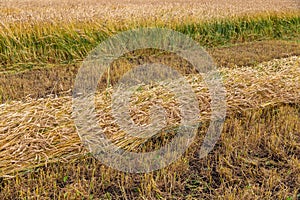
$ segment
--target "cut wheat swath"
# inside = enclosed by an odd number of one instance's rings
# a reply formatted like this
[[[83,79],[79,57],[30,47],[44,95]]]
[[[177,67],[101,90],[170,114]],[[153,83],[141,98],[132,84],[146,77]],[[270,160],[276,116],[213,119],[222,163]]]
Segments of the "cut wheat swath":
[[[5,176],[37,166],[44,165],[58,160],[65,161],[78,158],[87,152],[83,146],[76,132],[76,129],[71,115],[72,111],[72,101],[71,97],[65,97],[61,98],[54,98],[35,100],[29,100],[25,102],[17,101],[0,105],[0,175]],[[292,57],[284,59],[276,60],[262,64],[253,68],[247,67],[232,69],[220,69],[221,74],[223,75],[224,85],[227,91],[227,99],[228,115],[248,109],[255,109],[282,104],[300,104],[300,64],[300,57]],[[136,108],[131,110],[136,122],[141,124],[146,123],[148,118],[146,108],[157,99],[163,99],[162,103],[167,112],[167,116],[169,120],[168,126],[175,126],[178,122],[178,114],[176,108],[176,100],[172,99],[172,95],[168,94],[162,92],[162,88],[156,87],[147,89],[148,86],[144,86],[145,90],[139,93],[137,98],[133,99],[131,103]],[[99,125],[106,129],[105,133],[111,136],[112,141],[117,145],[128,150],[134,150],[146,141],[145,140],[131,137],[126,137],[125,133],[116,126],[110,114],[110,100],[109,95],[112,91],[108,89],[96,97],[97,112],[99,116]],[[188,82],[191,84],[195,93],[198,98],[201,112],[201,119],[205,121],[209,118],[210,114],[209,103],[209,94],[205,86],[202,82],[200,76],[192,75],[187,77]],[[153,96],[153,101],[140,101],[150,94]]]

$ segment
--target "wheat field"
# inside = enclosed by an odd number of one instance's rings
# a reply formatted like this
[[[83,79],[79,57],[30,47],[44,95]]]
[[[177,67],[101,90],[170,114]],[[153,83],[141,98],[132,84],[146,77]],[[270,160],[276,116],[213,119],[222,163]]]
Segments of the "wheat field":
[[[264,1],[256,0],[247,1],[235,0],[230,1],[226,0],[202,0],[198,1],[188,0],[168,0],[164,1],[152,0],[147,1],[139,0],[120,0],[112,2],[108,2],[103,0],[88,0],[83,2],[79,0],[51,0],[47,1],[39,0],[5,0],[0,2],[0,15],[2,23],[24,22],[29,21],[50,22],[54,20],[65,21],[71,21],[75,20],[82,21],[87,21],[97,19],[105,21],[113,21],[121,23],[137,20],[148,20],[153,21],[157,20],[164,21],[181,21],[187,18],[194,21],[201,20],[209,20],[217,18],[236,17],[236,16],[247,15],[270,12],[294,12],[299,11],[299,0],[268,0]]]
[[[100,0],[75,1],[67,0],[0,0],[0,199],[187,199],[273,199],[296,200],[300,199],[300,16],[300,0],[254,0],[250,1],[232,0],[148,0],[118,0],[111,2]],[[200,147],[208,130],[211,113],[211,98],[202,76],[188,61],[172,53],[154,49],[142,49],[127,53],[113,62],[108,71],[100,78],[94,102],[98,125],[104,130],[106,136],[119,148],[131,152],[146,152],[158,149],[171,141],[180,123],[181,114],[174,94],[156,83],[141,85],[130,99],[130,117],[136,125],[147,126],[150,122],[152,105],[158,105],[166,111],[166,129],[148,139],[131,136],[118,125],[112,113],[112,94],[118,81],[127,71],[145,63],[160,63],[178,70],[190,85],[199,104],[199,127],[194,141],[181,157],[167,167],[148,173],[135,174],[122,172],[105,165],[93,155],[81,139],[74,121],[72,93],[76,76],[84,60],[94,48],[115,34],[140,27],[150,27],[167,28],[187,35],[204,48],[214,61],[226,91],[226,116],[220,137],[211,152],[205,158],[200,158]]]

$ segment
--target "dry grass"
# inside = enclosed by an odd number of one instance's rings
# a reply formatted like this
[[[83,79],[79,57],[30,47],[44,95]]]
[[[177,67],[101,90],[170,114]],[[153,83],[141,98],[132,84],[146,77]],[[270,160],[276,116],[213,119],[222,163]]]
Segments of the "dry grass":
[[[25,102],[17,101],[1,105],[0,144],[0,172],[1,176],[6,176],[12,173],[59,160],[70,160],[77,157],[85,152],[77,135],[73,121],[71,117],[71,97],[65,97],[61,98],[53,98],[34,100],[29,99]],[[300,94],[299,76],[300,78],[299,57],[289,57],[291,58],[282,59],[264,63],[254,68],[247,67],[243,68],[230,69],[222,68],[221,71],[224,77],[224,82],[227,92],[227,96],[228,112],[229,116],[250,109],[255,109],[273,106],[283,104],[299,104]],[[100,95],[97,99],[98,108],[97,112],[101,118],[106,120],[101,121],[102,126],[108,128],[106,133],[114,136],[112,139],[121,146],[127,149],[131,149],[138,146],[144,141],[131,138],[128,141],[124,140],[124,134],[114,125],[109,112],[101,112],[109,110],[109,98],[105,95]],[[199,76],[195,75],[190,75],[188,79],[196,94],[200,103],[200,110],[208,112],[201,117],[205,119],[209,116],[209,96]],[[150,101],[144,102],[131,102],[136,103],[137,111],[133,115],[138,114]],[[173,100],[166,100],[164,105],[167,109],[170,117],[175,109],[171,109]],[[153,88],[146,92],[139,94],[140,95],[154,93],[160,88]],[[155,99],[165,97],[161,93]],[[171,121],[171,125],[176,124],[176,120]],[[141,118],[147,118],[147,114],[139,117]]]
[[[185,18],[196,21],[203,20],[209,20],[213,18],[220,18],[238,16],[249,14],[272,12],[288,12],[299,11],[299,0],[270,0],[266,1],[256,0],[247,1],[235,0],[203,0],[199,1],[169,0],[164,1],[152,0],[148,1],[136,0],[132,0],[108,2],[103,0],[98,1],[94,0],[83,1],[77,0],[73,1],[67,0],[51,0],[47,1],[39,0],[6,0],[0,2],[0,20],[5,23],[31,21],[37,21],[48,22],[60,20],[65,21],[74,20],[81,21],[97,19],[105,20],[103,22],[112,21],[117,22],[138,20],[139,21],[157,21],[158,19],[162,21],[181,21]]]

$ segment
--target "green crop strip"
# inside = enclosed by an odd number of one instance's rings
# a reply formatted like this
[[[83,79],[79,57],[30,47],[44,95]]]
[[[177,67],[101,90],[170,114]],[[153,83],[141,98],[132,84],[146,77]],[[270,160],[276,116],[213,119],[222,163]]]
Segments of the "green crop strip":
[[[42,65],[47,63],[58,64],[65,64],[77,62],[85,58],[89,52],[101,42],[110,36],[121,31],[143,26],[147,26],[150,24],[134,24],[121,27],[110,25],[103,26],[103,23],[94,21],[85,23],[77,22],[66,24],[53,23],[8,25],[2,25],[0,32],[0,56],[1,72],[9,68],[17,70],[27,69],[35,65]],[[173,23],[169,24],[163,23],[154,23],[149,25],[158,27],[169,28],[188,35],[197,41],[204,47],[212,47],[232,44],[238,42],[245,42],[274,39],[295,40],[299,40],[300,36],[300,15],[293,15],[289,16],[279,15],[271,15],[269,16],[243,17],[234,19],[227,19],[195,23],[183,22],[185,23]]]

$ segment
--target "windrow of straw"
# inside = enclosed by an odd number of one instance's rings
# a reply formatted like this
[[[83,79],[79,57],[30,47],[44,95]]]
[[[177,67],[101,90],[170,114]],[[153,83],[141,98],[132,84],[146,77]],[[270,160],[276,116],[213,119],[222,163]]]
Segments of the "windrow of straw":
[[[77,134],[74,122],[72,116],[72,97],[63,97],[61,98],[52,98],[35,100],[29,99],[26,102],[18,101],[11,102],[0,106],[0,176],[7,176],[19,171],[23,171],[32,167],[42,165],[59,160],[64,161],[77,158],[87,152]],[[226,90],[227,115],[249,109],[257,109],[280,104],[300,104],[300,57],[292,57],[284,59],[276,60],[264,63],[255,67],[246,67],[234,69],[220,69],[220,73],[223,78],[223,83]],[[150,105],[156,102],[160,99],[160,104],[167,110],[168,126],[173,126],[177,124],[180,116],[177,111],[176,106],[176,99],[173,98],[172,94],[164,93],[165,89],[158,87],[150,87],[146,85],[137,93],[136,97],[131,99],[131,106],[130,110],[132,117],[137,124],[146,124],[149,117],[147,109]],[[96,96],[96,101],[97,113],[99,117],[99,124],[114,143],[125,149],[133,150],[143,144],[145,140],[132,137],[126,137],[125,133],[121,131],[115,123],[110,111],[110,95],[112,91],[109,87],[107,90]],[[209,119],[210,113],[210,98],[207,88],[203,82],[200,75],[190,75],[186,79],[191,85],[195,94],[198,99],[201,112],[201,119],[205,120]]]

